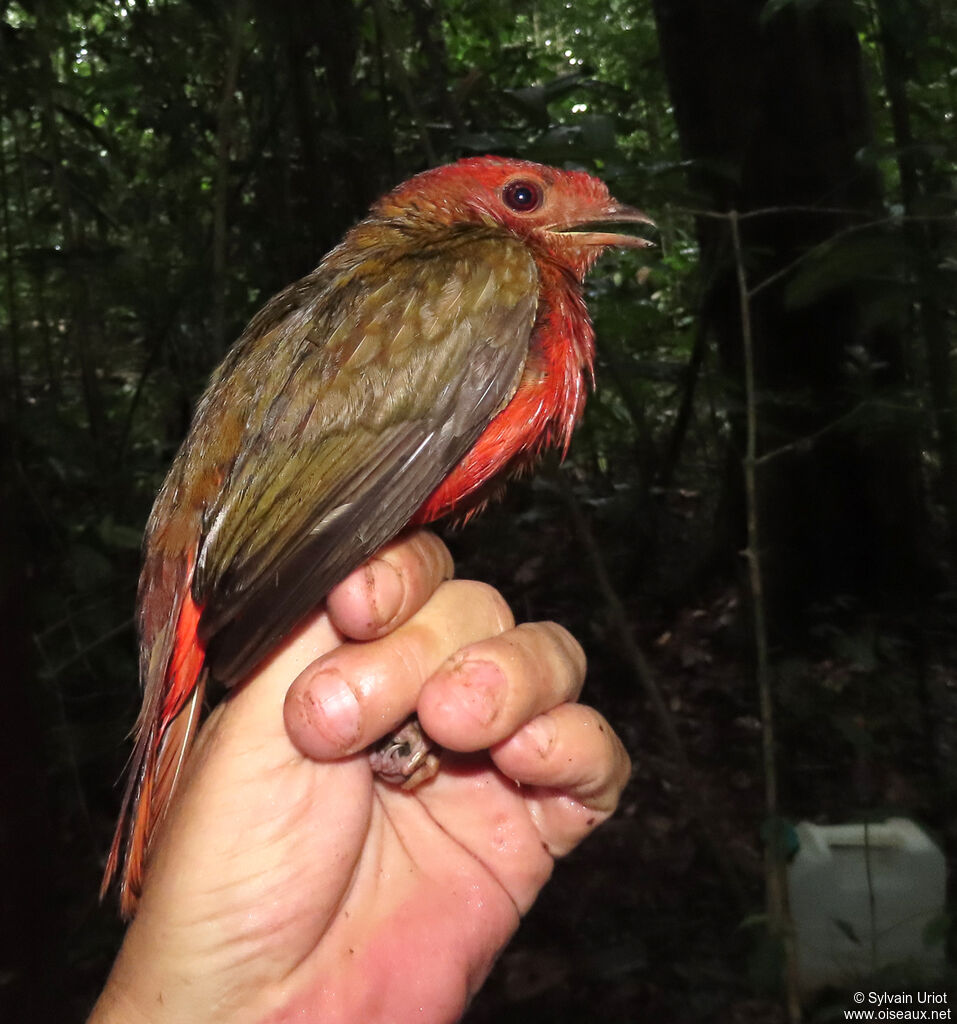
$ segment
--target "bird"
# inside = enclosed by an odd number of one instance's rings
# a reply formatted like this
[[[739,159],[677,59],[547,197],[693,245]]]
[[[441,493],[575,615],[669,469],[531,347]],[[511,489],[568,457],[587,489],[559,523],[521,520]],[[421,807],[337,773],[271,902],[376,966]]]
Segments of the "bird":
[[[605,248],[652,246],[648,238],[609,230],[619,224],[653,224],[647,215],[614,199],[604,183],[586,172],[485,155],[422,171],[379,198],[314,270],[273,297],[254,317],[213,374],[148,518],[136,603],[142,700],[119,818],[105,868],[101,897],[118,875],[121,914],[135,913],[149,851],[177,784],[209,695],[240,683],[322,601],[329,590],[403,529],[452,515],[464,520],[482,506],[507,478],[530,468],[548,447],[566,453],[593,377],[595,338],[583,295],[583,278]]]

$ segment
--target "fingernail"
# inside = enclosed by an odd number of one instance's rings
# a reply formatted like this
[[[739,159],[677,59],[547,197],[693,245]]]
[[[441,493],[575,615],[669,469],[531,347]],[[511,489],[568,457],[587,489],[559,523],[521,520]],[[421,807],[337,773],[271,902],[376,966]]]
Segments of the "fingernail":
[[[504,676],[499,666],[491,662],[479,661],[463,662],[455,668],[455,675],[458,683],[456,694],[460,706],[469,716],[482,725],[489,725],[498,714],[505,683]]]
[[[539,716],[526,724],[524,731],[542,758],[547,757],[550,752],[555,741],[556,729],[554,721],[549,716]]]
[[[319,712],[313,719],[314,725],[338,745],[346,749],[357,740],[360,730],[360,707],[354,692],[336,670],[325,670],[316,677],[307,690],[308,697],[314,709]]]
[[[367,594],[372,608],[372,619],[380,628],[391,623],[401,608],[405,593],[405,583],[403,578],[393,565],[382,559],[374,559],[369,565],[366,575]]]

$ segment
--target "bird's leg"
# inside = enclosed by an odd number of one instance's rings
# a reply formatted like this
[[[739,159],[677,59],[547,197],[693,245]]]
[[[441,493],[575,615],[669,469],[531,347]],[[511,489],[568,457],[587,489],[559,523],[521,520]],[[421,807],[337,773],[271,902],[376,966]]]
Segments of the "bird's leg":
[[[369,757],[370,764],[375,774],[387,782],[407,790],[413,789],[432,778],[438,771],[440,764],[435,745],[422,731],[417,716],[414,715],[397,730],[385,737],[370,750]]]

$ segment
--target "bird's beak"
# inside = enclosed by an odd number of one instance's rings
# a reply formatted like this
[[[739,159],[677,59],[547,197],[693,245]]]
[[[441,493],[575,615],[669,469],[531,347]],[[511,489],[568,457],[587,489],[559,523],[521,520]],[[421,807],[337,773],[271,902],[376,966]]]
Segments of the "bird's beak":
[[[641,236],[600,230],[595,229],[620,224],[642,224],[654,228],[655,224],[648,216],[637,209],[614,201],[596,215],[580,223],[566,225],[553,229],[553,233],[574,239],[575,244],[600,247],[611,246],[629,248],[646,248],[653,247],[655,243]]]

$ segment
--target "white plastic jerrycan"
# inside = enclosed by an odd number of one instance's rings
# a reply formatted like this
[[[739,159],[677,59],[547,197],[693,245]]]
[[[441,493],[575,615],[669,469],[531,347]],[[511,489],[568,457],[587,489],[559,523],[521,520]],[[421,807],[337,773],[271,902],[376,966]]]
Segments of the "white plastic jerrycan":
[[[789,869],[789,895],[796,933],[802,990],[806,994],[825,986],[850,983],[855,977],[892,964],[907,964],[916,978],[934,976],[943,966],[944,950],[943,941],[927,943],[927,927],[944,913],[946,874],[945,856],[929,836],[908,818],[892,818],[882,823],[821,826],[802,821],[795,829],[801,846]]]

